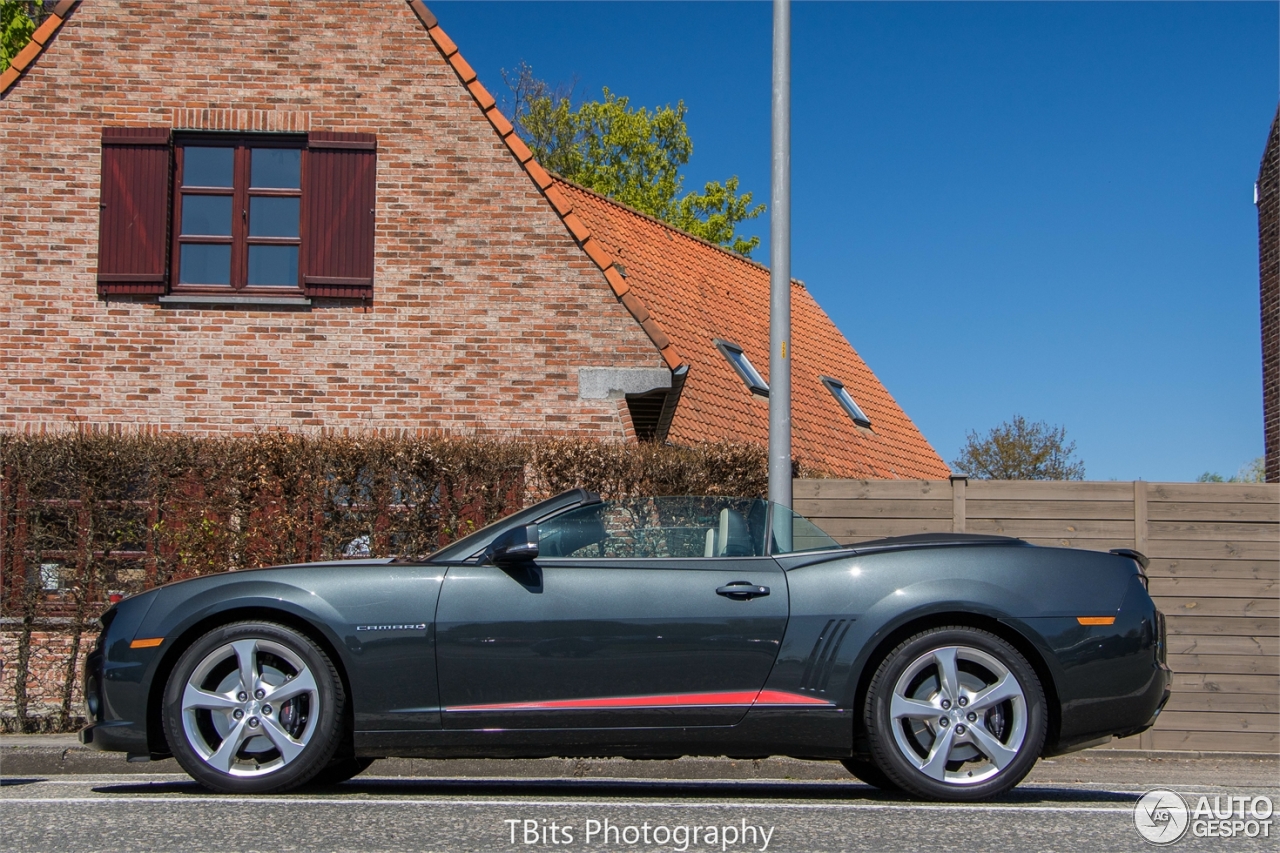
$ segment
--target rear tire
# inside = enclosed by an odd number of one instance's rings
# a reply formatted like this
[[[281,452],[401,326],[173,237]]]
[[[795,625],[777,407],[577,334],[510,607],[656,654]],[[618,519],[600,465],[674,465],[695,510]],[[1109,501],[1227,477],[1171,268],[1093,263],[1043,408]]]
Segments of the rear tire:
[[[211,630],[182,653],[166,685],[162,712],[167,740],[180,766],[205,787],[218,792],[243,794],[281,792],[305,784],[327,769],[344,737],[346,697],[341,679],[326,653],[307,637],[284,625],[254,621],[233,623]]]
[[[874,764],[905,792],[930,800],[976,801],[1004,794],[1020,782],[1034,766],[1045,740],[1047,712],[1043,689],[1034,669],[1012,645],[990,632],[963,626],[930,629],[909,638],[888,654],[873,676],[863,716]]]

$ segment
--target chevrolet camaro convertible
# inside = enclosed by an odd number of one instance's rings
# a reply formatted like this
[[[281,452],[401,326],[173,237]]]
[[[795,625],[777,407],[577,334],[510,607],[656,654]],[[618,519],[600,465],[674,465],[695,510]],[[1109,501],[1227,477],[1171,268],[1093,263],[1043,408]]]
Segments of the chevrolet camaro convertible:
[[[1150,727],[1170,693],[1162,617],[1149,598],[1142,554],[1041,548],[1011,538],[957,534],[913,535],[843,546],[786,508],[757,499],[651,498],[607,502],[577,489],[524,509],[427,557],[336,561],[227,573],[181,581],[128,598],[107,610],[84,676],[89,720],[82,742],[143,760],[172,756],[201,784],[220,792],[270,792],[349,779],[378,757],[788,756],[839,761],[868,784],[932,800],[975,800],[1003,793],[1023,779],[1038,758],[1138,733]]]

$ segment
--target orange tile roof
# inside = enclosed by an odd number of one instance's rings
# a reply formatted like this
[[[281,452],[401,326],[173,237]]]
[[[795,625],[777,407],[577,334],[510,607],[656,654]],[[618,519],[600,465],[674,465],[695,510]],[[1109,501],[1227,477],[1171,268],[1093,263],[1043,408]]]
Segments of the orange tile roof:
[[[573,214],[624,270],[630,293],[639,296],[653,321],[668,335],[690,367],[667,438],[677,443],[737,438],[767,444],[768,400],[752,394],[713,342],[717,337],[739,345],[767,381],[769,366],[769,272],[766,268],[556,176],[554,185],[573,205]],[[793,453],[797,460],[840,476],[884,479],[945,478],[950,470],[802,284],[792,282],[792,353]],[[870,430],[857,428],[820,379],[824,375],[841,381],[873,424]]]

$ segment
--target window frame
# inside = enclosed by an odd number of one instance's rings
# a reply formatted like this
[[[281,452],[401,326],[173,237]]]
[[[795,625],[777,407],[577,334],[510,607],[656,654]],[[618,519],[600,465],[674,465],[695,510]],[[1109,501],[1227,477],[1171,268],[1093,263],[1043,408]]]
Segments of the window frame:
[[[306,205],[303,193],[307,178],[308,134],[187,132],[175,132],[173,140],[173,188],[170,215],[172,237],[169,292],[177,294],[243,295],[248,296],[281,295],[305,295],[305,280],[303,235],[307,234]],[[292,285],[248,285],[248,248],[255,245],[290,245],[298,247],[297,281]],[[257,197],[298,198],[299,202],[298,236],[293,238],[250,236],[248,214],[251,199]],[[188,195],[232,197],[232,232],[229,238],[217,235],[182,235],[183,200]],[[229,193],[225,187],[184,187],[185,151],[187,147],[230,148],[234,151],[232,186]],[[229,284],[181,283],[181,249],[184,244],[227,245],[231,247]],[[252,188],[251,159],[254,148],[282,148],[298,150],[300,154],[299,184],[297,188]],[[234,215],[236,208],[242,211],[241,218]]]
[[[849,416],[856,426],[866,429],[871,429],[871,422],[863,410],[856,402],[849,391],[845,383],[828,376],[820,376],[821,381],[836,400],[840,406]]]
[[[728,340],[716,338],[714,344],[746,385],[751,394],[767,398],[769,394],[769,386],[759,371],[751,362],[742,347]]]

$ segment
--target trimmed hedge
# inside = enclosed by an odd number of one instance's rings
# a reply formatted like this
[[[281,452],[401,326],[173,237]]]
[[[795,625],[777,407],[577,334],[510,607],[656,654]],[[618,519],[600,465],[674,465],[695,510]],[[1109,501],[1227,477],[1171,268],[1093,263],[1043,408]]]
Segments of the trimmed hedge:
[[[214,572],[349,556],[424,554],[535,500],[581,485],[607,498],[674,494],[763,496],[767,491],[766,449],[752,444],[722,443],[683,447],[560,439],[528,441],[437,434],[344,436],[266,433],[245,437],[211,438],[90,432],[33,435],[0,434],[0,613],[6,631],[17,632],[12,713],[0,726],[20,730],[69,728],[77,722],[71,703],[81,638],[113,594],[132,594],[168,581]],[[71,640],[57,720],[29,718],[27,696],[32,631],[37,628],[69,633]]]

